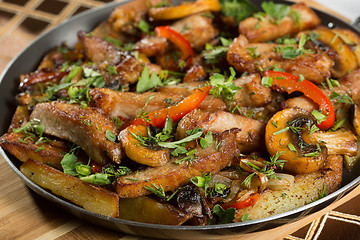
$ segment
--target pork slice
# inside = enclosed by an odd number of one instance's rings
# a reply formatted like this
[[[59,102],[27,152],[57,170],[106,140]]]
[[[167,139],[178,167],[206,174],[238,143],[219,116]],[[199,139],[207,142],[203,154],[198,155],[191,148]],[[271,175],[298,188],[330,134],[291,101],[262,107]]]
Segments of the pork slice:
[[[167,90],[163,92],[147,92],[142,94],[131,92],[119,92],[103,88],[89,89],[89,95],[91,98],[91,106],[103,109],[106,115],[111,117],[120,116],[128,120],[135,118],[140,111],[148,112],[156,111],[178,103],[192,92],[184,89],[180,90],[173,89],[170,91]],[[209,111],[215,111],[220,109],[225,110],[227,106],[223,101],[212,96],[207,96],[198,108]]]
[[[171,28],[182,34],[186,40],[190,43],[193,48],[198,49],[202,49],[205,45],[207,43],[214,39],[218,36],[219,32],[212,24],[212,19],[208,17],[204,16],[204,13],[197,14],[191,15],[175,22],[171,26]]]
[[[97,64],[99,68],[104,67],[108,65],[115,66],[118,74],[122,79],[131,84],[137,82],[143,69],[143,64],[132,55],[130,53],[116,49],[114,45],[98,37],[93,36],[89,36],[83,32],[78,32],[78,38],[84,50],[86,56],[93,62]]]
[[[286,72],[299,76],[301,74],[307,79],[317,84],[321,83],[331,76],[330,68],[333,66],[334,62],[326,53],[305,53],[292,59],[283,59],[281,51],[276,51],[275,49],[284,45],[265,43],[249,43],[245,36],[241,35],[237,38],[236,37],[230,46],[227,55],[227,59],[230,65],[234,66],[235,69],[240,72],[246,72],[251,73],[260,72],[261,70],[276,66],[282,69]],[[252,51],[257,54],[251,54]]]
[[[315,13],[315,12],[303,3],[298,3],[291,6],[291,10],[298,13],[300,18],[298,23],[294,22],[293,18],[289,16],[284,17],[279,24],[274,23],[268,16],[261,20],[255,17],[251,17],[244,20],[239,23],[239,32],[244,35],[248,38],[250,42],[267,42],[286,35],[293,35],[303,30],[310,29],[315,27],[320,24],[320,19]]]
[[[210,173],[214,174],[230,164],[236,151],[233,133],[225,132],[219,136],[218,141],[215,141],[205,149],[199,148],[196,152],[197,157],[190,166],[185,162],[178,164],[174,162],[179,158],[173,158],[171,161],[160,167],[153,168],[149,167],[144,170],[124,176],[118,178],[116,184],[116,191],[121,198],[133,198],[149,194],[152,192],[144,187],[163,187],[164,191],[174,191],[179,187],[189,183],[190,179],[195,176],[200,176],[204,173]]]
[[[118,135],[119,131],[116,127],[113,121],[108,118],[102,113],[91,107],[83,108],[78,105],[57,101],[42,103],[35,105],[34,109],[30,116],[30,119],[38,119],[45,127],[45,133],[74,143],[80,146],[89,156],[93,160],[102,165],[105,164],[111,160],[117,163],[120,163],[123,153],[120,143],[110,141],[106,136],[106,132],[111,132],[114,136]]]
[[[175,95],[165,94],[150,92],[142,93],[142,94],[131,92],[119,92],[104,88],[89,89],[89,96],[91,96],[91,106],[103,109],[106,115],[111,117],[120,116],[126,119],[132,119],[142,110],[145,112],[149,112],[158,110],[164,108],[168,106],[170,102],[176,103],[182,100],[183,96],[179,95]]]
[[[231,131],[236,129],[235,133],[235,139],[237,147],[241,153],[249,153],[253,151],[258,150],[264,147],[264,143],[265,123],[260,121],[239,115],[230,113],[231,112],[218,111],[213,113],[202,111],[198,109],[191,112],[182,118],[179,123],[177,128],[176,135],[177,138],[182,138],[186,135],[186,131],[196,128],[203,128],[205,132],[220,133],[227,131]]]

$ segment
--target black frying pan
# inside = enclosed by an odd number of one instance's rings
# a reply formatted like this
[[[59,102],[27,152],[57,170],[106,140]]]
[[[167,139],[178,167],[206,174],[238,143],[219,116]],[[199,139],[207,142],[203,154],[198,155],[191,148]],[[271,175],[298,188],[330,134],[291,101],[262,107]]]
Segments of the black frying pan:
[[[298,220],[305,216],[318,211],[326,207],[347,194],[360,183],[360,164],[357,164],[352,171],[345,171],[344,174],[341,188],[335,192],[317,201],[292,211],[273,216],[266,218],[244,222],[220,225],[196,226],[172,226],[141,223],[107,217],[90,212],[56,196],[50,192],[43,189],[29,180],[19,171],[20,161],[9,155],[0,148],[0,152],[6,161],[10,166],[25,183],[29,187],[38,194],[67,210],[72,214],[80,218],[105,227],[125,232],[131,234],[154,238],[187,239],[216,239],[249,233],[262,231],[280,226],[284,224]],[[115,6],[122,4],[113,2],[104,6],[104,7],[87,11],[72,18],[66,22],[43,34],[39,37],[16,57],[12,60],[0,77],[0,135],[4,134],[7,130],[16,106],[15,96],[17,92],[20,74],[27,73],[35,70],[42,58],[49,50],[65,41],[71,46],[77,42],[76,34],[80,30],[90,31],[102,21],[107,18]],[[322,21],[322,25],[334,26],[348,28],[360,34],[360,30],[338,18],[323,12],[315,10]],[[261,0],[253,0],[252,2],[260,8]]]

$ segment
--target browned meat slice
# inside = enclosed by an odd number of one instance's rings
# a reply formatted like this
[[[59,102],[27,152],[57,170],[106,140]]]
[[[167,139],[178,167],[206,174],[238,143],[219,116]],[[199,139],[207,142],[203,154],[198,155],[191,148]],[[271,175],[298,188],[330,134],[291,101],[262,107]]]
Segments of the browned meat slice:
[[[104,40],[98,37],[85,35],[87,34],[83,32],[79,32],[78,37],[79,41],[82,45],[86,56],[93,62],[98,63],[99,68],[105,68],[109,65],[116,67],[117,75],[121,80],[126,81],[126,83],[136,83],[143,69],[143,65],[134,56],[127,52],[116,50],[115,46]]]
[[[250,42],[267,42],[286,35],[293,35],[303,30],[310,29],[315,27],[320,24],[320,19],[315,13],[315,12],[308,7],[303,3],[293,4],[290,8],[295,13],[293,16],[297,13],[299,14],[299,21],[295,21],[291,16],[287,16],[283,18],[279,25],[275,23],[267,16],[263,19],[259,19],[255,17],[251,17],[244,20],[240,22],[239,27],[239,32],[244,35],[248,38]]]
[[[179,102],[192,92],[190,91],[185,91],[189,94],[183,94],[169,93],[149,92],[140,94],[132,92],[118,92],[103,88],[97,88],[89,90],[89,95],[92,99],[91,104],[93,107],[97,107],[103,109],[107,116],[115,117],[116,116],[120,116],[126,119],[133,119],[140,111],[149,112],[159,110],[168,106]],[[226,109],[226,105],[222,100],[209,96],[208,96],[199,107],[200,109],[209,110],[213,110]]]
[[[212,18],[207,17],[202,13],[201,14],[197,14],[189,16],[177,21],[171,25],[171,28],[178,32],[182,34],[186,40],[190,43],[193,48],[198,49],[202,49],[205,44],[216,38],[219,32],[212,24]]]
[[[120,163],[123,153],[120,144],[110,140],[106,136],[110,134],[110,131],[115,137],[119,133],[113,121],[108,118],[103,114],[91,107],[83,108],[78,105],[65,103],[66,102],[53,101],[55,102],[41,103],[37,104],[30,116],[31,119],[36,119],[40,120],[41,124],[45,125],[45,133],[63,139],[70,141],[80,146],[89,156],[93,160],[103,165],[111,160],[117,163]]]
[[[106,115],[113,117],[120,116],[126,119],[132,119],[143,109],[144,112],[149,112],[158,110],[166,107],[168,103],[168,99],[174,102],[182,101],[183,97],[179,95],[171,96],[167,94],[162,94],[147,92],[142,94],[131,92],[119,92],[113,91],[109,89],[103,88],[98,88],[89,90],[89,96],[91,96],[91,105],[99,108],[103,109]]]
[[[182,138],[186,136],[186,131],[196,128],[203,128],[205,132],[211,131],[213,133],[221,133],[225,131],[231,131],[235,129],[235,139],[237,147],[241,153],[248,153],[253,151],[258,150],[264,147],[264,141],[265,123],[246,117],[222,111],[218,111],[214,113],[205,112],[197,109],[193,111],[188,114],[179,122],[176,134],[177,138]]]
[[[197,157],[190,166],[184,161],[179,164],[175,163],[175,158],[170,162],[160,167],[153,168],[149,167],[144,170],[121,177],[117,179],[116,187],[116,191],[121,198],[134,198],[152,193],[144,187],[163,187],[164,191],[174,191],[180,186],[187,184],[192,177],[201,175],[204,173],[217,173],[223,168],[229,165],[233,158],[236,149],[233,134],[226,132],[220,135],[218,141],[215,141],[205,149],[199,148],[196,152]]]
[[[151,57],[163,54],[166,51],[167,47],[167,41],[165,38],[161,37],[152,36],[148,36],[138,41],[140,42],[135,43],[134,48],[134,49],[147,56],[147,57]]]
[[[271,102],[271,89],[262,85],[261,80],[260,74],[249,74],[251,75],[246,75],[234,80],[234,86],[240,87],[234,97],[235,100],[231,103],[232,110],[236,105],[239,107],[259,107]],[[170,94],[176,94],[189,95],[193,89],[203,86],[206,82],[188,82],[184,83],[171,86],[162,87],[158,88],[158,92]],[[227,107],[220,107],[222,105],[220,99],[216,100],[212,100],[214,104],[218,105],[219,107],[214,107],[214,109],[221,110],[225,110]],[[204,110],[211,110],[211,108],[204,108],[205,103],[200,108]]]
[[[109,23],[111,24],[113,31],[126,35],[133,35],[139,32],[138,25],[140,20],[144,20],[149,7],[158,3],[162,2],[162,0],[134,0],[120,6],[114,9],[109,19]]]
[[[194,64],[186,73],[186,74],[184,77],[183,83],[184,82],[186,83],[191,82],[195,82],[204,80],[207,75],[206,71],[205,71],[204,67],[199,64]]]
[[[20,91],[25,92],[23,91],[29,90],[33,90],[33,88],[38,86],[38,84],[44,84],[44,85],[52,83],[59,83],[59,82],[63,77],[67,75],[67,73],[65,72],[60,72],[41,70],[43,71],[36,71],[25,75],[21,75],[20,78]]]
[[[329,95],[330,96],[332,92],[336,92],[340,95],[346,95],[352,98],[352,100],[356,103],[360,103],[360,70],[359,68],[349,73],[340,79],[339,80],[340,85],[339,87],[335,86],[332,90],[332,91],[327,89],[323,91]]]
[[[230,46],[227,55],[227,59],[230,65],[234,66],[237,71],[242,72],[254,73],[255,72],[260,72],[261,69],[265,69],[276,66],[291,74],[298,75],[302,74],[307,79],[316,83],[321,83],[331,76],[330,68],[332,67],[333,62],[327,54],[305,53],[295,58],[289,59],[284,59],[282,56],[282,52],[273,50],[281,45],[276,44],[260,43],[249,43],[245,36],[241,35],[237,38],[236,38]]]

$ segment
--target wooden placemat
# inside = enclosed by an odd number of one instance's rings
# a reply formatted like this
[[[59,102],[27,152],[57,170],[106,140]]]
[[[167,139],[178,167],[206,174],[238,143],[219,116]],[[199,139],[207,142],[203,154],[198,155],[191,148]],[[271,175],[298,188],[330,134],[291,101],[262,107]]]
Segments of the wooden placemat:
[[[10,168],[2,157],[0,158],[0,239],[115,239],[128,240],[143,239],[97,226],[76,218],[34,193],[25,186],[20,179]],[[42,32],[51,28],[68,18],[85,10],[103,5],[112,0],[0,0],[0,73],[4,70],[7,64],[24,48]],[[360,185],[344,198],[327,208],[298,222],[262,233],[251,235],[245,239],[275,239],[298,240],[329,240],[342,239],[355,240],[360,239]],[[309,4],[323,10],[333,13],[325,7],[320,5],[313,1],[304,1]]]

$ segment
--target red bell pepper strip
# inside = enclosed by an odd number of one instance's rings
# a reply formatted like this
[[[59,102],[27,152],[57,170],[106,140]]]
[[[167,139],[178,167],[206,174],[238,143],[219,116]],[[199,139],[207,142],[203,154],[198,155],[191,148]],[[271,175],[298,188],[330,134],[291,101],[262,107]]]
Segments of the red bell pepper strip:
[[[165,122],[168,115],[174,122],[179,120],[188,113],[197,108],[206,97],[209,93],[212,86],[205,86],[205,87],[194,89],[192,94],[177,104],[178,105],[168,107],[160,110],[148,113],[142,118],[137,118],[131,123],[137,125],[141,124],[152,125],[156,127],[164,127]]]
[[[233,208],[238,209],[242,209],[250,206],[254,206],[255,203],[259,200],[260,196],[260,194],[259,193],[255,193],[248,196],[250,197],[242,201],[236,202],[228,206],[224,206],[224,209]]]
[[[328,118],[316,125],[322,130],[326,130],[334,125],[335,118],[335,114],[334,109],[329,99],[316,85],[309,81],[305,79],[299,82],[299,77],[286,73],[282,72],[272,71],[265,71],[263,76],[272,77],[272,88],[280,92],[286,92],[290,94],[296,91],[302,92],[305,96],[309,98],[319,106],[319,110],[321,110],[323,115],[324,115]]]
[[[181,60],[186,62],[185,67],[189,67],[191,65],[194,54],[193,50],[190,44],[181,34],[167,26],[159,26],[155,28],[155,32],[157,36],[163,37],[169,40],[170,41],[180,49],[181,53]]]

